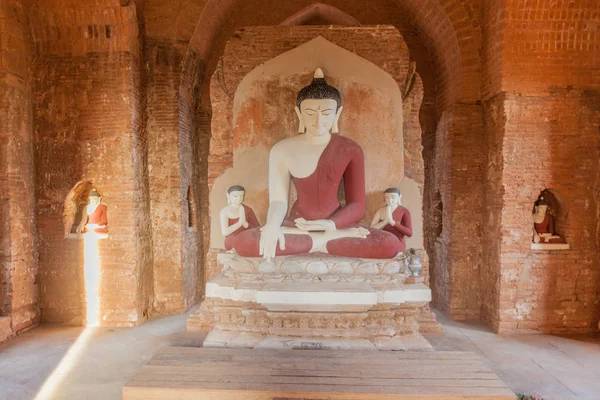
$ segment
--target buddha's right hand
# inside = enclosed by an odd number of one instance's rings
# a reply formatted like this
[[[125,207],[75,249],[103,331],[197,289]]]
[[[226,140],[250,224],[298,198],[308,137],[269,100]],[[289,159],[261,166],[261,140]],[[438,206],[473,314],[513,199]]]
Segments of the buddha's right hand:
[[[285,250],[285,236],[280,226],[276,226],[264,225],[260,230],[261,232],[259,244],[259,254],[265,258],[269,260],[274,259],[278,242],[280,250]]]

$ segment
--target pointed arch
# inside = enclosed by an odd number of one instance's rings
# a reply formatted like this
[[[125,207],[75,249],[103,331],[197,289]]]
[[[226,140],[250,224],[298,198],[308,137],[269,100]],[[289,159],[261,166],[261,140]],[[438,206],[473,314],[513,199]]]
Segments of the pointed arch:
[[[314,19],[319,19],[333,25],[360,25],[359,21],[350,15],[342,11],[335,7],[321,3],[314,3],[302,9],[284,20],[280,25],[283,26],[290,26],[303,25]]]

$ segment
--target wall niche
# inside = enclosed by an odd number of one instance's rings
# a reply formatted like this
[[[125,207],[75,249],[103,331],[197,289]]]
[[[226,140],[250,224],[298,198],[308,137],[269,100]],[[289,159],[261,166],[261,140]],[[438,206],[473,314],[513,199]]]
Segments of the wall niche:
[[[557,226],[557,222],[564,214],[561,210],[561,205],[555,193],[550,189],[544,189],[538,196],[532,208],[532,240],[531,249],[536,250],[567,250],[570,248],[563,236],[558,233]]]
[[[104,238],[108,236],[108,206],[102,202],[102,194],[94,185],[92,181],[80,181],[72,188],[65,199],[63,216],[65,233],[65,237],[74,239],[79,238],[88,233],[94,233],[100,238]]]

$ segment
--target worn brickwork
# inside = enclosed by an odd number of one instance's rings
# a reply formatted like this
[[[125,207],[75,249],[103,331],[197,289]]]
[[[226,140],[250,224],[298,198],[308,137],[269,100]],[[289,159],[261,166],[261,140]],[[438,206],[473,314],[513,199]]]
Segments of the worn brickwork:
[[[483,319],[497,331],[587,332],[597,330],[600,317],[599,290],[600,286],[598,226],[599,108],[598,51],[599,1],[575,2],[566,1],[546,2],[523,2],[506,0],[501,2],[484,2],[484,62],[488,69],[484,81],[485,93],[487,153],[485,268],[482,278],[484,298],[482,305]],[[536,198],[543,189],[551,189],[558,199],[561,209],[557,223],[558,230],[572,247],[567,251],[531,251],[531,209]]]
[[[537,329],[549,332],[584,332],[596,329],[600,314],[600,301],[598,297],[600,281],[596,212],[597,208],[594,189],[600,157],[600,141],[598,127],[600,120],[598,92],[561,89],[544,96],[507,95],[505,101],[506,123],[503,143],[504,155],[503,169],[504,201],[502,212],[501,275],[501,294],[499,308],[499,327],[500,331]],[[557,219],[557,228],[571,246],[571,250],[550,252],[531,251],[531,207],[540,192],[548,187],[556,194],[562,210]]]
[[[181,80],[179,91],[179,147],[181,162],[181,176],[180,185],[181,202],[185,204],[183,211],[182,222],[184,227],[183,242],[183,260],[186,308],[197,304],[204,293],[205,283],[204,277],[206,269],[205,262],[207,250],[205,238],[209,238],[208,199],[208,155],[210,135],[210,124],[211,118],[210,107],[201,104],[200,86],[204,78],[205,70],[205,64],[200,60],[195,52],[188,52],[182,67]],[[194,194],[194,204],[188,204],[188,191]],[[195,213],[196,217],[192,224],[190,213]]]
[[[158,313],[170,314],[184,311],[184,277],[182,273],[182,213],[183,209],[180,199],[180,183],[179,124],[178,111],[179,103],[178,93],[184,48],[173,43],[159,43],[148,40],[146,50],[148,74],[147,103],[148,120],[147,124],[148,140],[148,157],[150,174],[149,178],[153,232],[155,308]]]
[[[204,272],[210,271],[211,259],[206,260],[208,231],[208,152],[212,115],[208,85],[229,38],[243,26],[278,25],[314,1],[263,1],[259,8],[253,0],[144,0],[0,0],[0,329],[2,337],[36,323],[40,316],[47,321],[82,323],[84,319],[83,241],[64,239],[63,212],[65,197],[79,180],[92,180],[102,191],[109,209],[110,237],[99,242],[103,266],[101,302],[103,324],[129,325],[143,321],[155,304],[157,314],[180,312],[198,302],[204,289]],[[418,113],[422,136],[405,136],[412,155],[423,145],[423,165],[413,171],[423,182],[425,245],[430,258],[434,304],[455,319],[480,318],[498,331],[588,332],[597,329],[599,316],[600,176],[598,161],[599,85],[599,1],[446,0],[368,1],[324,0],[363,25],[391,24],[401,32],[422,81],[423,101]],[[571,246],[570,251],[545,253],[530,251],[530,211],[536,196],[546,187],[554,190],[563,209],[557,224]],[[191,185],[197,190],[197,228],[188,229],[187,190]],[[237,60],[242,65],[255,57],[250,53]],[[314,20],[331,23],[325,14]],[[280,43],[282,38],[264,37]]]
[[[33,94],[34,104],[36,183],[40,245],[40,304],[43,320],[56,322],[81,323],[85,321],[83,257],[85,249],[82,239],[66,239],[63,226],[63,202],[70,189],[79,181],[91,181],[103,195],[103,200],[108,206],[109,238],[98,241],[100,279],[99,302],[99,323],[109,325],[134,325],[143,321],[149,313],[151,291],[150,280],[152,261],[150,229],[148,218],[148,196],[147,181],[144,177],[146,144],[143,132],[141,105],[142,98],[135,8],[99,2],[89,5],[89,20],[80,20],[82,15],[73,16],[70,9],[35,8],[32,16],[38,54],[32,67],[35,74]],[[46,25],[54,29],[42,29]]]
[[[39,320],[38,289],[36,278],[38,270],[37,235],[35,224],[35,210],[33,162],[31,100],[31,85],[28,65],[31,55],[31,44],[28,32],[28,21],[21,1],[1,1],[0,6],[0,321],[0,341],[34,324]]]

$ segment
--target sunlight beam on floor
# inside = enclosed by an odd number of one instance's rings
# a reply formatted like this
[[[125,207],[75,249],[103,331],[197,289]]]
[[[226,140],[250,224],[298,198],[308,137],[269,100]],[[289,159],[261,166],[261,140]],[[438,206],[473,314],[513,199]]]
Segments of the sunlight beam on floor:
[[[46,380],[39,390],[34,400],[48,400],[55,399],[57,389],[59,389],[62,383],[72,370],[81,357],[95,331],[95,328],[85,328],[84,330],[69,349],[58,365]]]

